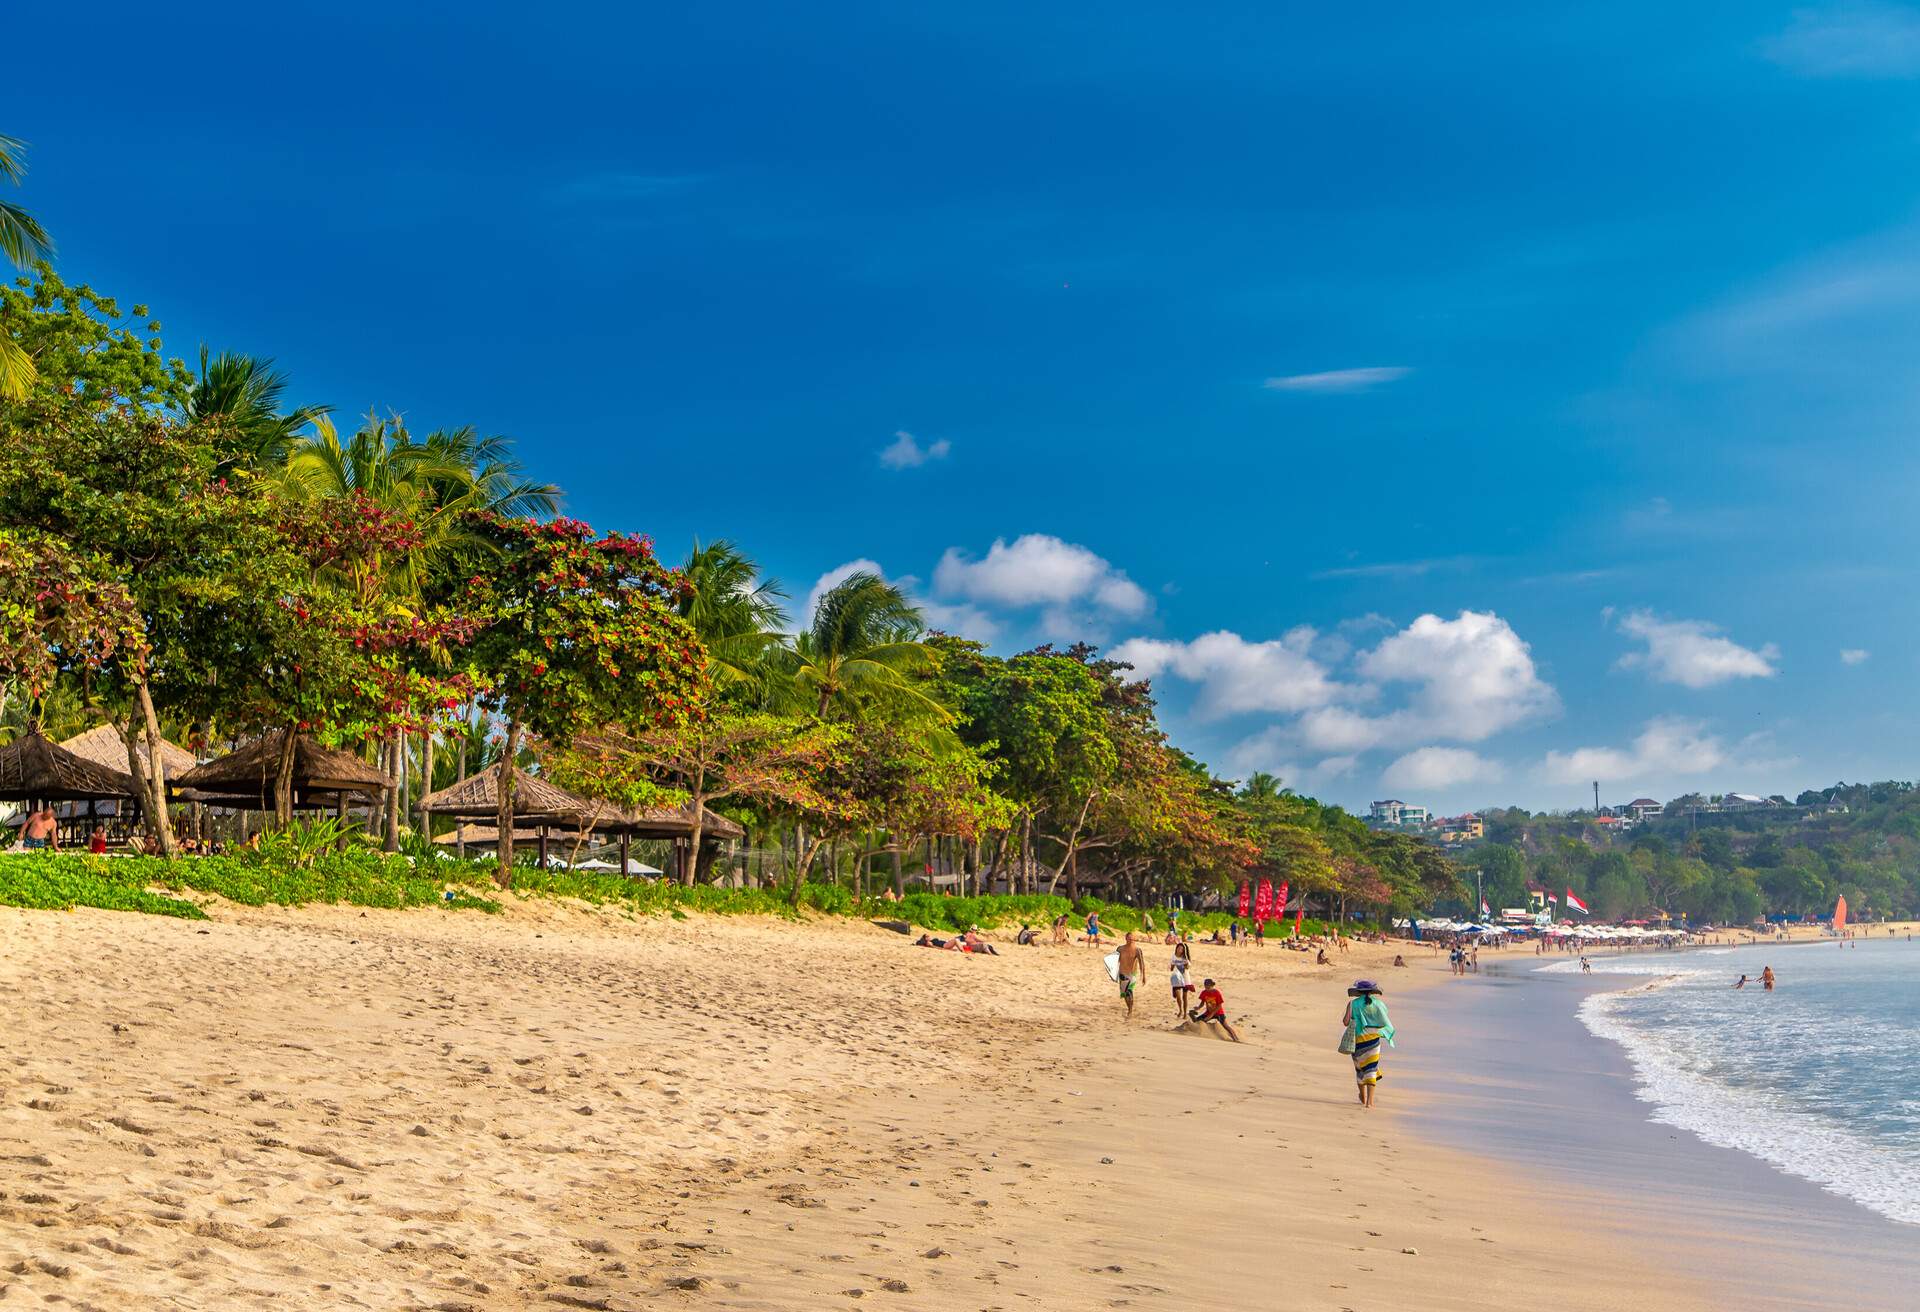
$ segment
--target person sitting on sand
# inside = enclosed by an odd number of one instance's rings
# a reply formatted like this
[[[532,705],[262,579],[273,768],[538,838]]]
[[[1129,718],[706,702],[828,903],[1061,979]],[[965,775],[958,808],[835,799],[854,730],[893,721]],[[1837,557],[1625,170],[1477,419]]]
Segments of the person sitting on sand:
[[[998,955],[997,950],[982,938],[976,927],[972,927],[962,936],[963,950],[990,955]]]
[[[1028,946],[1037,944],[1035,932],[1029,925],[1023,923],[1016,937],[1016,944],[1020,946]]]
[[[1218,1024],[1231,1040],[1237,1043],[1241,1041],[1225,1015],[1224,998],[1212,978],[1205,979],[1199,997],[1199,1007],[1191,1018],[1203,1024]]]
[[[1316,960],[1315,965],[1331,965],[1333,964],[1326,954],[1324,947],[1317,949]]]
[[[1222,938],[1221,932],[1217,926],[1212,932],[1211,937],[1206,941],[1215,945],[1223,945],[1228,941]]]
[[[1402,954],[1396,954],[1391,965],[1395,967],[1399,967],[1403,968],[1407,965]]]
[[[1067,914],[1063,912],[1055,918],[1052,925],[1053,935],[1053,944],[1062,946],[1067,945],[1069,937],[1068,920]]]

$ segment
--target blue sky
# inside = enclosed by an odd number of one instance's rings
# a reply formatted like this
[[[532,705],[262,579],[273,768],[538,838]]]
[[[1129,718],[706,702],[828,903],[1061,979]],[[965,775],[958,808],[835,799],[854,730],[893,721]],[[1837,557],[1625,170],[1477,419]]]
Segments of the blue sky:
[[[63,274],[155,308],[180,355],[207,344],[277,357],[302,400],[505,433],[588,521],[652,534],[671,560],[696,536],[736,538],[803,603],[820,579],[865,560],[912,587],[939,622],[1007,649],[1078,633],[1119,648],[1152,673],[1177,739],[1231,777],[1259,767],[1348,805],[1392,795],[1450,810],[1502,800],[1549,808],[1688,790],[1792,791],[1842,778],[1912,777],[1920,253],[1920,7],[1861,5],[1138,6],[661,6],[336,4],[312,20],[255,6],[41,8],[11,19],[3,131],[33,143],[25,202],[57,237]]]

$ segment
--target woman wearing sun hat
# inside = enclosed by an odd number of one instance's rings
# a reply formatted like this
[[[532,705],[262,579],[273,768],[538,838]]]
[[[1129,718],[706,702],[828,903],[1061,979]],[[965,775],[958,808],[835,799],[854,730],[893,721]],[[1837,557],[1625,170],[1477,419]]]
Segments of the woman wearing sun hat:
[[[1358,1097],[1362,1107],[1371,1108],[1374,1102],[1375,1089],[1381,1077],[1382,1044],[1393,1044],[1395,1032],[1377,984],[1370,980],[1360,979],[1348,991],[1349,1001],[1343,1013],[1345,1032],[1341,1048],[1351,1051],[1358,1084]]]

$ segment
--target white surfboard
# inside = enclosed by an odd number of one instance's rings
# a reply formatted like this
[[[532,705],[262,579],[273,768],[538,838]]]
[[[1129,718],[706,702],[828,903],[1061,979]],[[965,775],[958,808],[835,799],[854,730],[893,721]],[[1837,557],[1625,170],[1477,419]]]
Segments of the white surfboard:
[[[1106,955],[1103,960],[1111,980],[1117,984],[1121,979],[1120,964],[1120,952],[1116,950]]]

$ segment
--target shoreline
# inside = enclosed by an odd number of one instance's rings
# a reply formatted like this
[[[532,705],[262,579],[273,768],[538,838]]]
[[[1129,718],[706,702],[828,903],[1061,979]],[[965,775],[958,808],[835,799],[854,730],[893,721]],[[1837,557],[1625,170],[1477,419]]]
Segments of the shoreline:
[[[1727,1292],[1728,1303],[1777,1308],[1894,1309],[1908,1307],[1913,1229],[1742,1149],[1713,1144],[1684,1129],[1656,1121],[1626,1048],[1590,1028],[1579,1012],[1590,997],[1656,987],[1671,976],[1539,971],[1555,961],[1528,956],[1497,962],[1461,1002],[1432,1017],[1456,1044],[1474,1096],[1460,1098],[1439,1087],[1417,1118],[1429,1131],[1455,1146],[1515,1162],[1539,1188],[1590,1190],[1593,1220],[1637,1234],[1643,1252]],[[1748,950],[1745,944],[1686,950],[1675,956]],[[1675,974],[1694,967],[1675,960]],[[1787,946],[1762,941],[1752,948]]]

